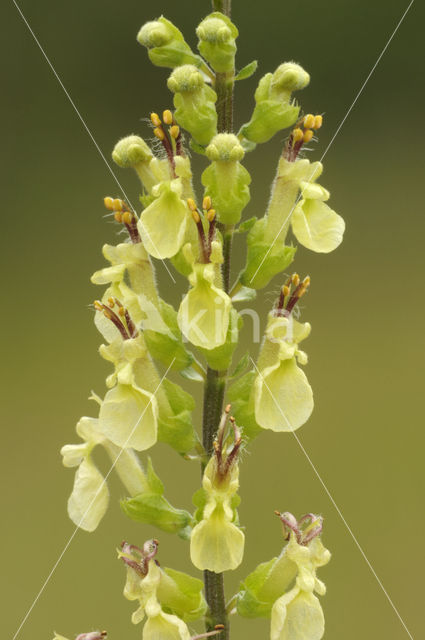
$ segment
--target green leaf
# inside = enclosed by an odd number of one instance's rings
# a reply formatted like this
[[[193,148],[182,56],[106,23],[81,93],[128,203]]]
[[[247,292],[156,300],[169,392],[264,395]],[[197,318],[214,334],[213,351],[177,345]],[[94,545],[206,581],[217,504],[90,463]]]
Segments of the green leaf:
[[[229,377],[229,380],[235,378],[245,371],[245,370],[248,366],[250,361],[250,355],[248,350],[242,357],[237,364],[234,370]]]
[[[238,426],[242,429],[244,438],[253,439],[263,430],[257,423],[254,416],[254,401],[252,391],[256,375],[256,371],[249,371],[230,386],[227,393],[227,396],[232,405],[232,413],[236,419]]]
[[[245,66],[239,71],[235,77],[235,81],[243,80],[248,78],[252,76],[256,71],[258,66],[258,62],[257,60],[253,60],[253,61]]]
[[[237,229],[238,232],[242,233],[250,231],[250,230],[257,221],[257,217],[253,216],[255,217],[250,218],[245,221],[241,223]]]
[[[190,621],[198,619],[204,615],[207,609],[207,605],[203,593],[203,582],[185,573],[168,568],[164,568],[157,592],[158,598],[165,612],[176,615],[185,621]]]
[[[159,495],[163,495],[164,491],[164,486],[158,475],[154,472],[152,461],[149,456],[147,466],[147,478],[150,489],[152,493]]]
[[[199,371],[198,371],[192,366],[190,366],[180,371],[180,375],[186,379],[197,382],[204,382],[204,378]]]
[[[249,287],[243,286],[232,296],[232,302],[236,302],[249,301],[253,300],[256,298],[257,294],[256,290]]]
[[[192,520],[191,514],[184,510],[176,509],[161,495],[150,493],[143,493],[132,498],[120,501],[121,507],[124,513],[132,520],[146,524],[153,525],[164,531],[171,533],[178,533],[189,525]]]
[[[205,149],[206,148],[196,142],[193,138],[191,138],[189,144],[190,148],[197,153],[202,155],[206,155]]]

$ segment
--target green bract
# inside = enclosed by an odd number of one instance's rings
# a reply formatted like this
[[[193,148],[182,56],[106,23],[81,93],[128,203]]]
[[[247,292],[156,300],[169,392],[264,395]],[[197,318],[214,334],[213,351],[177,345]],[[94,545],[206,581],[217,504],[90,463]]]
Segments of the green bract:
[[[236,51],[236,45],[235,41],[238,35],[238,30],[228,17],[219,12],[214,12],[208,16],[201,22],[196,31],[199,40],[198,44],[198,48],[201,54],[210,64],[216,72],[224,73],[233,71]]]
[[[174,508],[164,497],[164,487],[161,481],[154,471],[152,465],[150,458],[148,464],[145,485],[143,491],[133,497],[121,501],[121,506],[125,514],[133,520],[147,524],[153,525],[164,531],[171,533],[177,533],[184,536],[188,526],[191,522],[192,518],[188,512],[183,510]]]
[[[178,124],[187,130],[200,145],[207,145],[217,132],[217,115],[215,107],[217,96],[214,90],[207,85],[200,71],[192,65],[186,65],[176,68],[167,81],[168,88],[174,93],[174,103],[176,110],[174,115]]]
[[[214,137],[205,152],[212,164],[202,173],[202,183],[205,187],[205,195],[211,197],[213,205],[217,212],[218,220],[224,224],[235,224],[240,220],[242,211],[248,203],[250,199],[249,185],[251,181],[250,173],[238,162],[244,157],[244,151],[236,135],[223,133]]]
[[[267,142],[279,131],[292,125],[296,122],[300,109],[291,100],[291,95],[293,91],[302,89],[308,85],[310,78],[308,73],[300,66],[292,61],[279,66],[274,73],[268,73],[261,79],[255,93],[256,105],[250,121],[241,128],[241,134],[249,140],[255,143]]]
[[[183,36],[179,29],[168,20],[162,16],[154,21],[148,22],[142,26],[137,36],[138,42],[147,48],[149,57],[152,63],[158,66],[172,68],[186,64],[194,64],[198,66],[202,61],[191,49],[185,41]]]

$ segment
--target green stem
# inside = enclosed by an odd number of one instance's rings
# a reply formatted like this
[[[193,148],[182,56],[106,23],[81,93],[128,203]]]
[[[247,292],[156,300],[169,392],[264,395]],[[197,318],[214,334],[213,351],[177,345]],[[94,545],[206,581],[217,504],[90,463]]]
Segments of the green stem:
[[[208,367],[204,389],[203,418],[203,444],[208,458],[212,455],[214,438],[218,427],[223,409],[224,396],[227,377],[227,371],[217,371]],[[218,623],[224,625],[224,629],[220,636],[220,640],[229,640],[229,626],[224,589],[224,576],[210,571],[204,571],[205,596],[209,607],[209,613],[206,622],[206,630],[211,632]],[[214,87],[218,97],[217,102],[218,132],[233,132],[233,101],[234,73],[228,74],[217,73]],[[232,237],[233,233],[233,227],[226,227],[222,229],[223,235],[223,253],[224,257],[223,272],[223,284],[225,291],[229,292]],[[231,0],[212,0],[213,10],[221,12],[230,17],[231,11]]]
[[[231,0],[212,0],[212,6],[214,11],[219,11],[223,13],[229,17],[231,17]]]

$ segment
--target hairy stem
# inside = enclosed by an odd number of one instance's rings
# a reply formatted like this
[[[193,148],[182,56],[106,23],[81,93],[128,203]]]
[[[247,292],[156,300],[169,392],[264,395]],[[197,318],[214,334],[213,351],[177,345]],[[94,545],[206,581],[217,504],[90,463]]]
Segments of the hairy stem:
[[[231,15],[231,0],[212,0],[212,6],[214,11],[219,11],[230,17]]]
[[[213,443],[223,409],[224,396],[227,377],[227,371],[218,371],[208,368],[204,391],[203,416],[203,444],[208,456],[211,456],[213,449]],[[224,576],[210,571],[204,571],[205,596],[209,607],[209,613],[206,623],[207,631],[213,630],[216,624],[224,624],[224,629],[220,636],[220,640],[229,640],[229,626],[224,589]],[[216,106],[218,118],[218,132],[233,132],[233,101],[234,73],[228,74],[218,73],[215,80],[214,87],[218,97]],[[226,227],[221,229],[224,240],[223,253],[224,257],[223,272],[223,284],[225,291],[229,292],[232,238],[233,234],[233,227]],[[230,17],[231,11],[231,0],[212,0],[213,11],[219,11]]]

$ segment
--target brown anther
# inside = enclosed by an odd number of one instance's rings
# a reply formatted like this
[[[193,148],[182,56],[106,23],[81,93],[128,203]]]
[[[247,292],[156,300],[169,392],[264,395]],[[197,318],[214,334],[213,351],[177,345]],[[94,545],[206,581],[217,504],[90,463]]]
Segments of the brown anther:
[[[278,510],[274,510],[274,514],[278,516],[279,518],[281,515],[281,514]]]
[[[119,307],[118,312],[120,316],[125,316],[126,311],[125,311],[124,307],[120,306],[122,307]]]
[[[187,200],[187,204],[190,210],[193,211],[197,211],[197,206],[194,200],[195,199],[189,198]]]
[[[209,209],[207,214],[207,218],[209,222],[211,222],[215,219],[216,215],[216,210],[214,209]]]
[[[310,128],[317,129],[318,129],[322,127],[323,119],[322,115],[316,115],[314,121],[314,125]]]
[[[202,207],[203,209],[208,211],[209,210],[211,209],[212,205],[212,201],[210,196],[206,196],[203,198]]]
[[[107,302],[108,302],[108,304],[112,309],[115,305],[115,301],[114,298],[110,297]]]
[[[306,129],[303,136],[303,142],[306,143],[310,142],[314,135],[313,131],[310,129]]]
[[[224,410],[227,415],[229,413],[231,408],[231,404],[227,404]]]
[[[172,138],[176,139],[179,137],[180,133],[180,128],[178,125],[174,125],[170,127],[169,131]]]
[[[115,211],[114,216],[115,221],[119,223],[122,223],[123,221],[123,216],[121,212],[119,211]]]
[[[104,203],[105,207],[109,210],[113,210],[113,204],[114,200],[113,198],[108,196],[104,198]]]
[[[221,630],[225,629],[225,625],[223,624],[219,624],[215,625],[214,629],[217,630]]]
[[[164,110],[162,116],[163,116],[163,120],[166,125],[172,125],[173,123],[173,116],[172,112],[168,109],[166,110]]]
[[[150,115],[150,119],[152,123],[155,127],[159,127],[161,125],[161,121],[158,114],[154,112],[153,111]]]
[[[310,129],[314,127],[315,121],[315,116],[311,114],[308,114],[304,117],[303,121],[303,125],[305,129]]]
[[[153,131],[154,134],[159,140],[164,141],[165,137],[165,133],[162,127],[155,127]]]
[[[133,221],[133,214],[129,211],[125,211],[122,216],[122,222],[125,224],[130,225]]]

